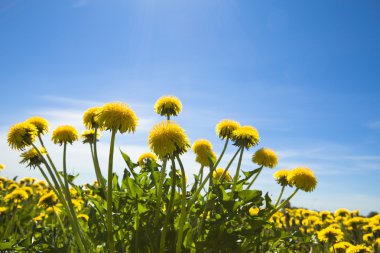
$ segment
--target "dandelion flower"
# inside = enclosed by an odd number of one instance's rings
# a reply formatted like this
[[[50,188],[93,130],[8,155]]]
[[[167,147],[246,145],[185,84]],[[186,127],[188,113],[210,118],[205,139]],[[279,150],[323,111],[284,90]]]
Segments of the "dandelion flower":
[[[130,132],[134,132],[136,129],[138,123],[138,119],[134,111],[126,104],[119,102],[111,102],[106,104],[100,109],[98,113],[95,117],[95,121],[98,122],[99,126],[105,129],[113,131],[118,131],[117,130],[121,133]]]
[[[2,170],[6,167],[5,166],[4,164],[0,164],[0,170]]]
[[[288,180],[289,184],[307,192],[310,192],[314,190],[316,186],[317,182],[316,178],[313,172],[313,171],[308,168],[304,167],[300,167],[294,169],[289,172]]]
[[[223,120],[219,122],[216,127],[216,132],[218,136],[222,139],[229,138],[231,138],[232,134],[232,132],[239,128],[240,128],[240,124],[238,122],[231,120]]]
[[[317,233],[318,237],[318,238],[321,242],[328,243],[334,243],[338,242],[342,240],[344,236],[343,232],[339,229],[337,229],[333,227],[328,227],[324,229],[323,229]]]
[[[156,101],[154,108],[156,113],[163,116],[176,116],[180,113],[182,109],[182,105],[180,101],[177,97],[171,96],[163,96]]]
[[[215,152],[211,151],[207,153],[203,153],[196,156],[196,162],[197,162],[203,166],[208,167],[212,166],[216,161],[216,157],[217,159]]]
[[[102,107],[94,107],[90,108],[84,113],[83,118],[83,123],[86,128],[90,129],[94,129],[99,127],[99,125],[97,121],[96,122],[96,117],[98,114],[101,108]]]
[[[100,137],[100,133],[98,132],[96,132],[96,137],[94,136],[95,134],[95,130],[93,129],[87,129],[82,132],[81,137],[83,139],[83,143],[89,143],[94,144]]]
[[[49,124],[47,120],[41,117],[37,116],[33,117],[32,117],[27,120],[26,121],[26,122],[31,124],[35,126],[37,128],[38,132],[38,134],[44,134],[48,132],[49,128]]]
[[[345,218],[343,217],[347,217],[351,214],[350,213],[347,209],[343,208],[339,209],[335,211],[335,216]]]
[[[266,167],[273,168],[277,165],[278,161],[277,155],[276,154],[273,150],[266,148],[262,148],[258,150],[257,150],[253,156],[252,157],[252,161],[257,164]]]
[[[334,247],[331,247],[330,251],[333,252],[334,252],[334,248],[337,253],[343,252],[344,253],[345,253],[347,248],[348,248],[353,245],[352,244],[348,242],[344,241],[336,243],[332,246]]]
[[[249,209],[249,213],[251,216],[255,216],[259,213],[260,209],[256,207],[252,207]]]
[[[78,214],[77,217],[80,218],[81,218],[87,222],[89,220],[89,216],[86,214]]]
[[[259,134],[257,130],[254,127],[250,126],[243,126],[233,131],[231,139],[235,142],[234,145],[241,147],[249,148],[259,143]]]
[[[289,185],[288,179],[289,171],[290,170],[282,169],[280,170],[278,170],[274,175],[274,177],[278,184],[282,185],[280,186],[285,186]]]
[[[221,180],[220,179],[222,176],[225,170],[224,168],[218,168],[214,170],[213,174],[213,178],[217,180]],[[232,179],[232,178],[228,171],[227,171],[225,175],[224,174],[223,182],[224,180],[228,181],[231,181]]]
[[[7,139],[8,143],[11,148],[21,150],[28,146],[29,146],[34,142],[36,137],[38,134],[38,130],[33,124],[25,122],[24,122],[13,125],[9,130]]]
[[[52,138],[51,138],[55,145],[57,143],[61,145],[64,143],[68,143],[73,144],[71,143],[77,140],[78,140],[79,136],[77,131],[73,126],[67,125],[62,125],[64,126],[60,126],[55,129],[52,134]]]
[[[39,154],[34,147],[30,149],[22,153],[21,153],[20,157],[23,159],[19,162],[27,165],[27,167],[35,167],[43,163],[43,158],[39,156]],[[39,149],[42,154],[47,154],[46,150],[43,147]]]
[[[155,125],[151,131],[149,135],[148,142],[151,149],[160,159],[165,159],[172,155],[178,155],[186,152],[190,146],[189,140],[185,132],[178,124],[171,122],[162,122]]]
[[[7,207],[1,207],[0,205],[0,215],[6,212],[8,209]]]
[[[51,207],[57,204],[58,199],[55,193],[54,192],[50,192],[40,197],[38,204],[40,206],[46,208]]]
[[[145,164],[149,161],[148,160],[151,162],[155,162],[157,161],[157,157],[152,153],[150,152],[146,152],[139,156],[138,161],[138,163],[141,168],[145,168]]]
[[[28,199],[29,196],[28,196],[27,192],[22,189],[18,188],[16,189],[14,189],[11,193],[7,194],[4,198],[4,201],[8,202],[10,201],[14,201],[12,202],[17,203],[24,200]]]
[[[359,245],[353,245],[349,247],[346,251],[348,253],[372,253],[372,250],[368,247],[364,246],[366,245],[361,244]]]

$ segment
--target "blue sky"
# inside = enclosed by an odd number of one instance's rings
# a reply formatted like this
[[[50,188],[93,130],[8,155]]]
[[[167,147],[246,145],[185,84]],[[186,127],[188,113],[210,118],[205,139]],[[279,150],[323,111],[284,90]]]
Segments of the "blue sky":
[[[44,116],[50,121],[53,128],[61,124],[71,123],[81,129],[81,115],[87,108],[111,101],[122,101],[131,105],[141,119],[141,125],[136,134],[119,136],[118,145],[127,150],[136,158],[140,152],[147,151],[146,142],[150,128],[161,119],[153,111],[154,101],[162,95],[171,94],[180,98],[185,109],[177,120],[186,129],[191,141],[201,138],[209,138],[219,153],[223,143],[216,137],[214,127],[221,119],[228,118],[257,127],[261,136],[260,147],[270,147],[277,151],[280,161],[278,169],[305,165],[313,169],[320,181],[317,190],[311,194],[301,193],[294,198],[294,205],[320,210],[325,209],[333,210],[340,207],[359,209],[365,214],[372,210],[380,211],[380,191],[377,185],[380,179],[380,11],[380,1],[246,1],[194,0],[190,1],[156,0],[103,1],[99,0],[56,1],[40,0],[1,0],[0,5],[0,82],[2,89],[0,128],[0,161],[8,167],[1,173],[8,177],[30,175],[38,177],[38,173],[18,165],[18,153],[9,149],[6,143],[6,133],[11,125],[34,115]],[[94,177],[90,164],[86,163],[88,151],[84,145],[78,143],[72,146],[71,172],[81,172],[80,182],[92,181]],[[271,178],[274,171],[267,169],[256,185],[276,197],[280,189]],[[191,152],[186,157],[189,173],[197,171]],[[248,160],[256,148],[248,151],[244,165],[247,170],[256,167]],[[107,133],[100,146],[107,152]],[[60,149],[51,146],[55,153],[59,162]],[[116,170],[121,172],[123,164],[119,159]],[[229,153],[235,152],[231,145]]]

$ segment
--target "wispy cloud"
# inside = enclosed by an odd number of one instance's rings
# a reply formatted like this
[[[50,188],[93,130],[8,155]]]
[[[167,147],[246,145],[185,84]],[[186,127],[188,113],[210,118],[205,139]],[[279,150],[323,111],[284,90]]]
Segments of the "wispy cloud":
[[[75,0],[72,6],[73,7],[75,8],[82,7],[90,3],[92,1],[90,0]]]
[[[371,122],[367,124],[368,127],[374,129],[380,129],[380,120],[376,120],[376,121]]]

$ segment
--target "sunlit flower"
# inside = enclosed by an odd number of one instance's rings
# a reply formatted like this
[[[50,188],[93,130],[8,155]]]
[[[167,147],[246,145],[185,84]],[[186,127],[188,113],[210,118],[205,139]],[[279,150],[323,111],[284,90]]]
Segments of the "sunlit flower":
[[[19,189],[14,189],[11,193],[7,194],[4,198],[4,201],[9,202],[9,201],[13,201],[13,202],[17,203],[24,200],[28,199],[29,196],[28,196],[27,192],[22,189],[18,188]]]
[[[62,125],[64,126],[60,126],[55,129],[52,134],[52,140],[56,145],[57,143],[61,145],[64,143],[68,143],[72,144],[74,141],[78,140],[79,136],[77,131],[73,126],[67,125]]]
[[[196,162],[200,163],[202,166],[209,167],[216,162],[216,157],[217,159],[215,152],[211,151],[208,153],[203,153],[196,156]]]
[[[31,124],[35,126],[37,128],[38,132],[38,134],[44,134],[48,132],[49,128],[49,124],[47,120],[41,117],[37,116],[33,117],[32,117],[27,120],[26,121],[26,122]]]
[[[346,217],[347,217],[351,214],[350,213],[347,209],[343,208],[339,209],[335,211],[335,216]]]
[[[102,107],[91,107],[93,108],[89,108],[83,115],[83,123],[86,128],[90,129],[94,129],[99,127],[99,125],[97,121],[96,122],[96,117],[98,114],[101,108]]]
[[[328,227],[324,229],[323,229],[317,233],[318,237],[318,238],[321,242],[328,243],[334,243],[338,242],[342,240],[344,236],[343,232],[339,229],[337,229],[332,227]]]
[[[257,164],[266,167],[273,168],[277,165],[278,161],[277,155],[276,154],[273,150],[266,148],[262,148],[258,150],[257,150],[253,156],[252,157],[252,161]]]
[[[366,245],[359,244],[361,245],[352,245],[345,251],[348,253],[372,253],[372,250],[368,247],[364,246]]]
[[[225,170],[224,168],[218,168],[214,170],[213,174],[213,178],[217,180],[220,180]],[[232,179],[232,178],[228,171],[227,171],[225,175],[224,176],[223,181],[231,181]]]
[[[57,204],[58,199],[55,193],[54,192],[50,192],[40,197],[38,204],[40,206],[46,208],[51,207]]]
[[[82,132],[81,137],[83,139],[83,143],[90,143],[92,144],[96,142],[100,138],[100,134],[97,130],[95,137],[95,130],[93,129],[87,129]]]
[[[8,209],[9,208],[0,206],[0,215],[5,213]]]
[[[347,248],[348,248],[353,245],[352,244],[348,242],[343,241],[341,242],[336,243],[332,246],[334,247],[331,247],[330,252],[334,252],[334,249],[336,253],[345,253]]]
[[[219,137],[223,139],[227,138],[231,138],[232,134],[232,132],[239,128],[240,128],[240,123],[237,122],[232,120],[221,120],[216,126],[216,132]]]
[[[288,179],[289,184],[307,192],[310,192],[314,190],[316,186],[317,182],[315,175],[314,175],[313,171],[308,168],[304,167],[300,167],[294,169],[289,172]]]
[[[12,126],[9,131],[7,139],[8,143],[11,148],[21,150],[28,146],[29,146],[34,142],[36,137],[38,134],[38,130],[33,124],[25,122],[21,122],[23,123],[18,123]]]
[[[28,166],[26,167],[35,167],[43,163],[43,159],[36,150],[35,148],[32,148],[28,150],[22,153],[21,153],[20,157],[23,159],[19,162]],[[45,149],[43,147],[38,150],[42,153],[40,154],[45,154],[47,153]]]
[[[5,165],[4,164],[0,164],[0,171],[4,169],[5,167]]]
[[[149,145],[152,151],[161,159],[167,158],[172,155],[182,154],[187,151],[190,146],[189,140],[185,132],[177,123],[165,121],[160,123],[156,124],[150,132],[148,140]]]
[[[89,220],[89,216],[86,214],[78,214],[77,217],[80,218],[81,218],[87,222]]]
[[[252,216],[254,216],[258,214],[260,210],[259,208],[255,207],[251,207],[249,210],[249,214]]]
[[[212,145],[209,140],[203,139],[198,139],[193,143],[192,150],[193,150],[196,155],[197,153],[197,155],[206,153],[212,150]]]
[[[38,222],[36,221],[41,221],[48,217],[46,214],[42,214],[40,215],[39,215],[33,218],[33,221]]]
[[[289,184],[288,180],[289,170],[283,169],[281,169],[274,173],[274,175],[273,175],[278,184],[280,184],[282,186],[287,186]]]
[[[99,126],[102,128],[113,131],[117,131],[117,130],[121,133],[130,132],[134,132],[138,124],[138,119],[135,113],[128,105],[121,102],[110,102],[101,107],[98,113],[95,117],[95,121],[98,122]]]
[[[154,108],[156,113],[163,116],[176,116],[180,113],[182,109],[182,105],[180,101],[177,97],[171,96],[163,96],[156,101]]]
[[[20,179],[20,184],[22,185],[26,184],[24,185],[32,185],[36,180],[36,178],[26,177],[22,179]]]
[[[145,166],[148,161],[148,159],[150,163],[155,162],[157,161],[157,157],[152,153],[150,152],[146,152],[148,153],[143,153],[143,154],[139,156],[138,161],[138,163],[141,168],[145,168]]]
[[[243,126],[233,131],[231,139],[234,141],[234,145],[241,147],[249,148],[259,143],[259,134],[257,130],[254,127],[250,126]]]

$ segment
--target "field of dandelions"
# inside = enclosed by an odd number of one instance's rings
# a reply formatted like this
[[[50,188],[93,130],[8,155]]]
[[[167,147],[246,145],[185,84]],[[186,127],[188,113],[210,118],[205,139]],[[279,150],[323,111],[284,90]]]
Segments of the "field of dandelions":
[[[312,192],[318,184],[312,169],[299,167],[288,170],[275,170],[273,182],[282,186],[278,199],[271,199],[267,193],[256,188],[255,182],[264,168],[276,168],[278,160],[275,152],[268,148],[257,148],[260,138],[258,130],[251,126],[242,126],[234,120],[221,120],[215,127],[223,147],[221,154],[214,153],[211,142],[206,139],[200,139],[190,143],[185,130],[172,119],[181,113],[182,105],[178,97],[164,96],[157,100],[154,107],[155,111],[163,117],[163,121],[153,126],[149,134],[148,143],[151,153],[143,153],[135,162],[123,151],[115,153],[115,138],[125,138],[123,134],[136,132],[139,118],[127,104],[119,102],[108,103],[101,107],[90,108],[83,114],[83,123],[87,130],[80,135],[74,127],[67,125],[58,127],[48,136],[49,123],[46,119],[36,116],[10,127],[7,139],[10,148],[20,151],[20,163],[39,171],[44,180],[40,181],[33,178],[24,178],[17,181],[0,176],[0,252],[102,252],[107,253],[124,252],[149,253],[176,252],[318,252],[351,253],[380,252],[380,215],[361,217],[358,212],[339,209],[333,213],[328,211],[315,211],[290,207],[289,203],[298,191]],[[91,149],[91,157],[96,180],[93,184],[75,185],[74,176],[67,174],[66,161],[66,151],[72,143],[80,140]],[[110,131],[108,168],[100,169],[97,147],[101,131]],[[194,152],[199,166],[199,174],[187,175],[180,156],[186,152]],[[47,140],[62,147],[63,165],[55,164],[44,144]],[[113,172],[113,161],[115,155],[122,155],[127,167],[121,176]],[[252,157],[252,167],[247,169],[241,166],[244,154]],[[224,156],[226,149],[235,153],[228,162]],[[289,197],[283,194],[285,188],[293,188]],[[224,169],[218,166],[222,160],[228,165]],[[7,168],[1,164],[0,171]]]

